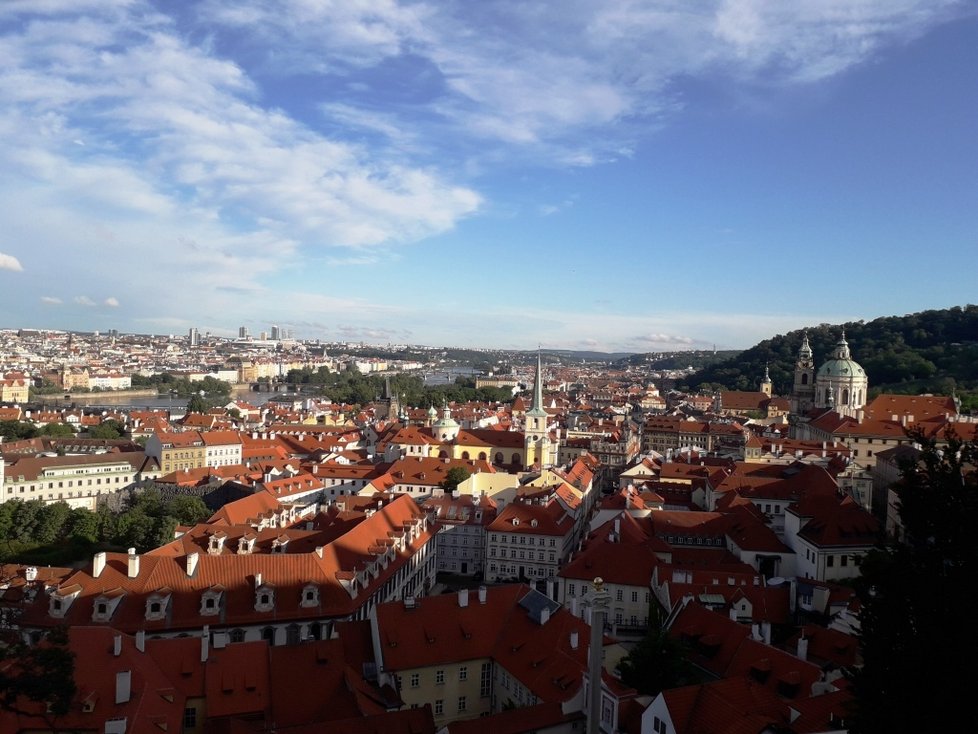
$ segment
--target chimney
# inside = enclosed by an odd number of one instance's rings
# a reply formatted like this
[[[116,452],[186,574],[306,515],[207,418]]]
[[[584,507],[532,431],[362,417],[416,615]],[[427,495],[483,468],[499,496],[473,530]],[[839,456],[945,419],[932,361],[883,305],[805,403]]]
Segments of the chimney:
[[[570,601],[570,613],[575,617],[579,617],[578,601],[576,597],[572,597]]]
[[[572,650],[577,650],[579,645],[579,632],[576,630],[572,630],[570,633],[570,646]]]
[[[193,577],[196,571],[199,559],[199,553],[195,552],[187,554],[186,561],[187,566],[186,571],[188,577]]]
[[[320,558],[323,558],[324,547],[322,546],[316,546],[315,551],[316,555]]]
[[[122,643],[122,635],[117,633],[113,638],[113,655],[117,657],[121,655]]]
[[[207,662],[209,654],[209,648],[210,638],[209,625],[204,625],[201,639],[200,652],[200,662],[202,663]]]
[[[94,554],[92,577],[98,578],[106,566],[107,555],[105,551]]]
[[[797,656],[800,660],[807,661],[808,648],[809,644],[809,640],[803,636],[798,640],[797,649]]]
[[[121,671],[116,673],[115,705],[129,702],[131,695],[131,671]]]
[[[458,593],[458,604],[460,608],[464,608],[468,606],[468,589],[461,589]]]
[[[765,621],[761,623],[761,632],[763,640],[766,645],[771,645],[771,625],[769,621]]]
[[[736,622],[738,619],[737,610],[733,605],[729,610],[729,616],[730,620]]]
[[[539,621],[541,625],[545,625],[549,621],[550,617],[550,611],[549,607],[544,607],[540,612],[540,619]]]
[[[487,588],[484,586],[480,586],[478,589],[478,598],[480,604],[485,604],[487,596]]]
[[[136,649],[140,652],[145,652],[145,630],[140,630],[136,632],[135,639],[135,645]]]
[[[617,537],[620,533],[620,518],[616,517],[614,523],[614,533]]]
[[[128,549],[128,565],[127,572],[128,578],[136,578],[139,572],[140,560],[139,556],[136,553],[136,549],[133,547]]]
[[[262,584],[262,574],[259,572],[255,574],[255,588],[258,589]]]

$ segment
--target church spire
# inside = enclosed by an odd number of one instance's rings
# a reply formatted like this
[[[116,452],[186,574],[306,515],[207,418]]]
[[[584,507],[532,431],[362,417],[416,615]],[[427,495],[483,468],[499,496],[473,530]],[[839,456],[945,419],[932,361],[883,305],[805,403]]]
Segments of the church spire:
[[[541,353],[538,349],[538,356],[535,377],[533,398],[531,407],[526,416],[541,417],[546,417],[546,412],[543,406],[542,373]]]

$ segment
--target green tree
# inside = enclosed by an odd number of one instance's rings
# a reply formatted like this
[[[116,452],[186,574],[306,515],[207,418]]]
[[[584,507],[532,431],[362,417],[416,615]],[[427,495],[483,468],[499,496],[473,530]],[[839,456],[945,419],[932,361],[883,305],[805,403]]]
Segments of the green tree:
[[[203,396],[198,393],[195,393],[190,396],[186,409],[187,413],[198,413],[202,414],[207,412],[210,406]]]
[[[32,424],[14,420],[0,421],[0,435],[6,440],[17,440],[33,438],[37,435],[37,430]]]
[[[100,424],[89,429],[88,432],[89,437],[103,439],[117,439],[123,437],[126,431],[125,427],[120,422],[113,419],[108,419]]]
[[[32,542],[38,525],[45,510],[45,503],[39,499],[23,502],[18,502],[14,510],[14,517],[13,538],[24,543]]]
[[[42,436],[63,437],[70,437],[75,435],[75,431],[70,425],[63,423],[48,423],[41,428],[38,434]]]
[[[85,508],[73,508],[66,524],[68,536],[86,543],[95,544],[100,540],[99,523],[98,515]]]
[[[28,702],[46,705],[47,712],[53,718],[67,713],[76,691],[74,679],[75,656],[68,646],[68,630],[62,627],[50,630],[40,643],[32,645],[25,643],[19,634],[10,634],[0,641],[0,707],[9,711],[35,714],[37,707],[27,706]]]
[[[62,538],[67,523],[71,513],[70,507],[64,502],[55,502],[57,503],[46,504],[38,514],[37,523],[33,533],[33,541],[42,544],[49,544]]]
[[[978,463],[978,444],[951,438],[942,450],[918,433],[914,438],[922,447],[918,461],[903,467],[902,479],[895,488],[899,501],[898,511],[905,532],[903,541],[889,539],[863,561],[860,589],[860,643],[863,665],[850,674],[856,705],[849,729],[856,734],[902,731],[978,731],[978,712],[971,703],[972,679],[968,673],[978,653],[978,640],[973,632],[973,590],[978,571],[978,545],[974,540],[974,518],[978,516],[978,482],[974,468]]]
[[[445,479],[439,485],[449,492],[454,491],[460,483],[464,482],[470,476],[470,472],[465,467],[457,466],[449,469],[446,473]]]
[[[189,495],[176,495],[165,503],[165,514],[174,517],[179,524],[192,525],[204,521],[213,514],[200,497]]]
[[[696,683],[699,679],[695,669],[688,660],[686,646],[679,640],[669,636],[664,629],[652,628],[646,635],[619,664],[619,670],[621,681],[643,694],[656,695],[663,690]]]
[[[155,518],[147,514],[142,509],[132,509],[118,516],[115,528],[114,543],[127,548],[134,547],[140,552],[155,547],[154,542],[157,536],[157,522]]]

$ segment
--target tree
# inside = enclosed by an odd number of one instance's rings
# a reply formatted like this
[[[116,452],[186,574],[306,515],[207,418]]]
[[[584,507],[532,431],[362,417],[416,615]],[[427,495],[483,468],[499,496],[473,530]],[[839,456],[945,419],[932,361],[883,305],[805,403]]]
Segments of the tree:
[[[850,673],[856,706],[849,730],[857,734],[900,731],[978,731],[978,713],[970,701],[973,685],[969,672],[978,652],[978,641],[973,629],[973,583],[978,574],[978,547],[973,538],[974,517],[978,516],[978,444],[950,437],[942,450],[920,434],[912,436],[922,448],[918,460],[905,466],[896,490],[899,500],[899,514],[905,533],[903,540],[888,539],[863,562],[860,590],[860,610],[862,667]]]
[[[459,484],[466,480],[470,476],[470,472],[465,467],[457,466],[449,469],[446,473],[445,479],[439,485],[448,492],[452,492],[457,488]]]
[[[37,431],[33,425],[29,423],[13,420],[0,421],[0,435],[6,440],[17,440],[33,438],[37,435]]]
[[[103,439],[117,439],[123,437],[126,429],[121,423],[113,419],[108,419],[100,424],[89,429],[88,432],[89,437]]]
[[[619,664],[619,670],[621,681],[643,694],[656,695],[666,689],[696,683],[699,679],[695,669],[688,660],[686,646],[679,640],[669,636],[666,630],[653,627],[646,635]]]
[[[32,535],[33,540],[41,544],[49,544],[61,538],[71,513],[71,508],[63,501],[44,505],[38,516],[38,522]]]
[[[70,425],[63,423],[48,423],[41,428],[38,435],[57,437],[70,437],[75,435],[74,429]]]
[[[73,508],[67,523],[67,533],[70,538],[92,544],[96,543],[100,539],[99,528],[99,520],[98,515],[85,508]]]
[[[36,645],[27,645],[19,634],[11,634],[0,641],[0,707],[6,710],[31,715],[37,715],[37,707],[27,706],[28,702],[45,705],[50,715],[57,716],[67,713],[76,691],[74,679],[75,656],[68,646],[68,635],[67,628],[54,628]]]
[[[204,521],[213,514],[200,497],[189,495],[178,495],[171,498],[165,505],[165,512],[176,519],[179,524],[192,525]]]
[[[198,413],[202,414],[207,412],[209,409],[209,405],[199,393],[194,393],[189,400],[186,409],[188,413]]]

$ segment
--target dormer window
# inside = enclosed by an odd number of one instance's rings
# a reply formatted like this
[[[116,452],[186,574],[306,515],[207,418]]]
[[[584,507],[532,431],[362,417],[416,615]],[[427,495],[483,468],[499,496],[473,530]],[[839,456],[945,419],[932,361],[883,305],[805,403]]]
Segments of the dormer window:
[[[52,590],[49,599],[49,615],[58,618],[63,618],[69,608],[74,600],[80,593],[81,587],[77,585],[70,587]]]
[[[275,539],[272,544],[272,553],[286,553],[286,547],[289,541],[288,536],[281,536]]]
[[[217,615],[220,610],[220,606],[222,591],[213,589],[204,592],[202,596],[200,612],[201,616],[210,616]]]
[[[318,587],[312,584],[307,584],[302,591],[302,596],[300,604],[301,607],[311,607],[319,605],[319,591]]]
[[[274,610],[274,589],[268,585],[261,585],[256,590],[256,595],[255,610],[259,612],[266,612]]]
[[[147,599],[145,616],[148,621],[157,621],[165,618],[169,599],[168,595],[153,594]]]
[[[225,535],[223,533],[210,536],[209,541],[208,552],[211,554],[218,554],[222,553],[225,539]]]
[[[109,621],[117,606],[121,598],[121,594],[117,595],[111,596],[102,595],[96,598],[94,604],[93,609],[92,620],[96,622],[102,622]]]
[[[256,538],[253,536],[244,536],[239,539],[238,548],[238,554],[249,554],[253,552]]]

